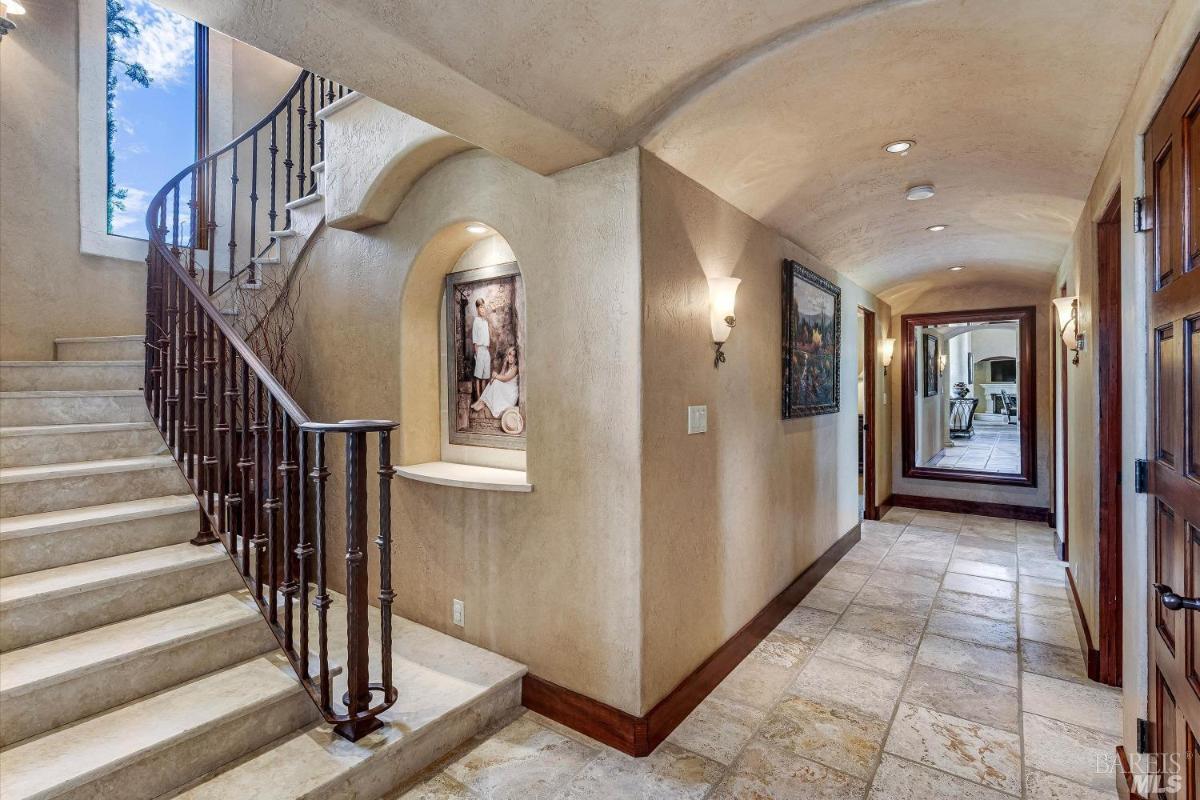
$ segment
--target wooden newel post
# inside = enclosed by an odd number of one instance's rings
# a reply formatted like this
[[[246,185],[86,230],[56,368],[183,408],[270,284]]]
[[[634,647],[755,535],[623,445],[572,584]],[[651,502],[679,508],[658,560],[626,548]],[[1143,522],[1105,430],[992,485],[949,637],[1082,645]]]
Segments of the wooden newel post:
[[[368,588],[366,544],[367,540],[367,494],[366,431],[351,431],[346,434],[346,565],[348,649],[347,680],[348,691],[344,700],[352,717],[370,705],[371,696],[369,687]]]

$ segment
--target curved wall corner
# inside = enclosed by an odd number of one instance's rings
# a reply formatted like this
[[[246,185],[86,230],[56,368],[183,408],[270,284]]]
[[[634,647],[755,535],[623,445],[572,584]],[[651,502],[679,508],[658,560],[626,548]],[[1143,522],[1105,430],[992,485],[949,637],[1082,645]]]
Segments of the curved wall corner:
[[[409,115],[366,97],[356,96],[353,102],[340,102],[323,113],[326,160],[325,203],[327,226],[346,230],[359,230],[388,221],[415,183],[432,168],[449,157],[473,148],[471,144]]]

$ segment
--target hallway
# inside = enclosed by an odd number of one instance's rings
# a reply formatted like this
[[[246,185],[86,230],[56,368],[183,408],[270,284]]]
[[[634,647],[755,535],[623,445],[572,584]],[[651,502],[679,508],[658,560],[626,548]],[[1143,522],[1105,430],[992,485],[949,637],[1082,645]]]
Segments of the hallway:
[[[522,712],[498,730],[469,742],[395,797],[416,798],[867,798],[871,800],[935,797],[987,800],[1007,798],[1090,800],[1116,796],[1112,773],[1097,770],[1111,761],[1120,731],[1120,691],[1087,681],[1077,645],[1062,562],[1055,561],[1052,530],[1039,523],[893,508],[881,522],[863,522],[862,540],[650,758],[632,759],[531,712]]]

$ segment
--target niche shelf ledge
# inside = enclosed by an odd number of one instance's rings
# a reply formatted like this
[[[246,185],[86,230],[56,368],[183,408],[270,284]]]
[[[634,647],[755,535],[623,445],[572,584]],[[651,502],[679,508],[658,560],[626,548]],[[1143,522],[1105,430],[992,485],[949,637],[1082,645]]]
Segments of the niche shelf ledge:
[[[487,491],[514,492],[531,492],[533,487],[527,480],[527,473],[523,471],[437,461],[404,466],[398,466],[394,468],[397,475],[410,480],[446,486]]]

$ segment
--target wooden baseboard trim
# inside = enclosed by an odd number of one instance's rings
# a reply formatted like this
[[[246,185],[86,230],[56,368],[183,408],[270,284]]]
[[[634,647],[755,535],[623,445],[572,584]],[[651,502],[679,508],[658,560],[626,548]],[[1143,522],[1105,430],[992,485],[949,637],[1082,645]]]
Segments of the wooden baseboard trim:
[[[1037,522],[1048,522],[1050,512],[1047,508],[983,502],[911,495],[893,494],[884,503],[889,506],[899,506],[917,509],[960,513]]]
[[[642,757],[651,754],[691,712],[800,602],[825,575],[861,539],[861,526],[855,525],[736,633],[711,655],[644,716],[638,717],[528,673],[523,679],[522,703],[526,707],[631,756]]]
[[[1068,566],[1065,571],[1073,602],[1073,616],[1078,637],[1080,641],[1080,647],[1086,666],[1088,677],[1094,681],[1098,681],[1100,670],[1100,653],[1095,647],[1090,628],[1084,615],[1082,605],[1070,567]]]

